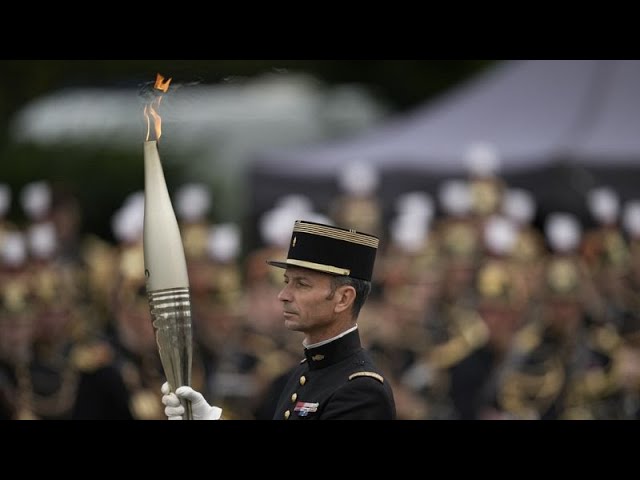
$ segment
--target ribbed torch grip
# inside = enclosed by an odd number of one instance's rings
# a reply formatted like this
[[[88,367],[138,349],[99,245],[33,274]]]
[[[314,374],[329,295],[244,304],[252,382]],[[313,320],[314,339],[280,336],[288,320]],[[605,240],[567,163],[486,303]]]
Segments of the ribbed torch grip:
[[[172,391],[181,386],[191,386],[192,362],[192,331],[190,294],[188,288],[171,288],[148,292],[148,297],[153,325],[156,332],[156,336],[160,357],[167,380]],[[192,419],[190,402],[184,401],[186,419]]]

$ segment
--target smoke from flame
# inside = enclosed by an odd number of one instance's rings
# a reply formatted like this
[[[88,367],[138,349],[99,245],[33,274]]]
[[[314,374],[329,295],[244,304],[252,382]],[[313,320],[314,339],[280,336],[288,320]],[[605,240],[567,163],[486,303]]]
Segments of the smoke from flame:
[[[161,136],[161,118],[158,113],[159,107],[163,97],[159,95],[150,102],[149,104],[145,105],[143,113],[147,124],[147,128],[146,141],[149,141],[151,133],[151,117],[153,118],[153,122],[156,142]],[[157,73],[156,80],[153,88],[164,93],[168,91],[172,78],[167,79],[159,73]]]

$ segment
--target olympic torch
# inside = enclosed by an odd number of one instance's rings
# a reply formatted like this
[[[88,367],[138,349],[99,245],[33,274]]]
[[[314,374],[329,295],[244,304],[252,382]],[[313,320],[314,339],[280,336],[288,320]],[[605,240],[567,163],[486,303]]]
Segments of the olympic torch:
[[[161,134],[161,120],[157,111],[163,96],[159,95],[145,107],[144,112],[147,123],[147,135],[144,145],[144,162],[145,196],[143,240],[146,287],[151,315],[162,365],[171,391],[183,385],[190,386],[192,369],[192,332],[189,284],[185,256],[179,228],[169,195],[160,159],[157,142]],[[154,88],[162,92],[167,92],[171,79],[165,80],[159,73]],[[192,419],[192,415],[190,402],[184,401],[185,419]],[[151,128],[152,117],[156,140],[149,140]]]

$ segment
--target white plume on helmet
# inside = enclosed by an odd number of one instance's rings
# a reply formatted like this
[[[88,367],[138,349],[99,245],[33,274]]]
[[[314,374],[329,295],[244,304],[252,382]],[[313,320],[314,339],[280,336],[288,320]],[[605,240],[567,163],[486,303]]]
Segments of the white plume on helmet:
[[[483,236],[486,248],[492,253],[497,255],[504,256],[509,255],[513,250],[517,237],[517,227],[509,218],[499,215],[494,215],[487,219],[484,227]]]
[[[0,242],[0,252],[3,265],[14,268],[22,266],[26,260],[27,256],[26,242],[22,233],[13,231],[4,234],[2,242]]]
[[[20,201],[23,209],[30,219],[34,220],[38,220],[47,214],[51,206],[52,195],[50,187],[46,181],[35,181],[24,186],[20,193]]]
[[[307,213],[313,210],[313,206],[312,202],[309,197],[301,194],[289,194],[281,197],[276,201],[275,208],[278,209],[283,209],[291,211],[297,212],[302,215]]]
[[[144,224],[144,195],[137,192],[128,197],[121,208],[113,215],[111,224],[114,235],[121,243],[134,243],[142,239]]]
[[[400,214],[410,213],[419,217],[423,217],[429,221],[433,218],[434,212],[434,205],[432,197],[428,193],[420,191],[413,191],[402,194],[397,198],[395,203],[397,212]]]
[[[492,176],[497,174],[500,168],[501,161],[496,148],[493,144],[486,142],[477,142],[470,145],[464,156],[465,163],[471,175],[476,176]]]
[[[411,254],[418,253],[424,247],[426,242],[430,224],[430,218],[426,217],[418,211],[414,212],[407,212],[398,214],[392,221],[390,227],[390,233],[393,243],[400,247],[404,251]]]
[[[623,215],[622,219],[623,227],[626,231],[631,237],[640,237],[640,200],[631,200],[626,203],[623,211]]]
[[[235,223],[225,223],[212,226],[209,230],[207,245],[207,252],[212,259],[225,263],[235,260],[240,252],[241,240],[240,228]]]
[[[199,183],[188,183],[180,187],[175,194],[176,205],[176,215],[182,220],[190,222],[198,221],[204,218],[209,212],[211,205],[211,194],[209,189],[205,184]]]
[[[36,224],[29,228],[27,236],[29,250],[34,257],[40,259],[48,259],[53,256],[58,246],[58,240],[54,224],[50,222]]]
[[[369,163],[355,161],[347,164],[340,171],[338,178],[339,187],[344,191],[350,194],[357,195],[364,195],[371,194],[377,189],[379,182],[379,174],[376,168]]]
[[[589,191],[587,195],[587,202],[590,212],[597,221],[602,224],[611,224],[616,222],[619,214],[620,206],[620,201],[619,197],[615,191],[608,187],[599,187]]]
[[[469,214],[471,207],[471,194],[468,182],[461,180],[448,180],[441,185],[438,191],[438,199],[445,213],[452,216],[463,216]]]
[[[575,250],[578,246],[580,242],[582,233],[582,228],[576,217],[572,214],[560,212],[556,212],[549,215],[545,223],[545,234],[551,247],[555,252],[562,253],[569,253]]]
[[[505,193],[503,200],[502,210],[505,215],[520,225],[527,225],[533,220],[536,209],[535,201],[532,194],[524,189],[510,188]]]

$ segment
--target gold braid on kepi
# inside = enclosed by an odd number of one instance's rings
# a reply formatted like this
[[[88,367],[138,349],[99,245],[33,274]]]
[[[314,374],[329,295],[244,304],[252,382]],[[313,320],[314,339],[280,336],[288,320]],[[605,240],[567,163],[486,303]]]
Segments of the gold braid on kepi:
[[[378,238],[372,235],[348,229],[301,220],[297,220],[294,225],[293,231],[286,260],[267,260],[268,264],[281,268],[294,266],[336,275],[343,275],[364,280],[371,281],[376,254],[379,242]]]

